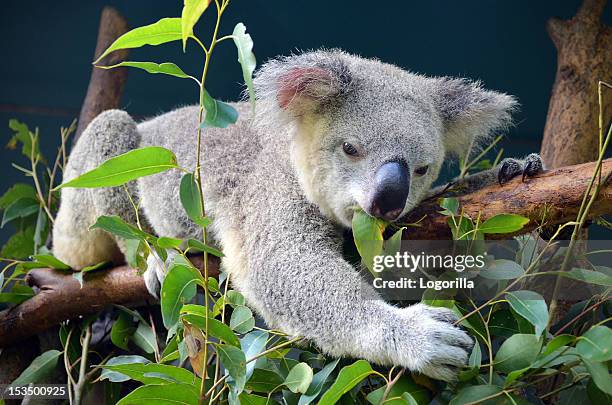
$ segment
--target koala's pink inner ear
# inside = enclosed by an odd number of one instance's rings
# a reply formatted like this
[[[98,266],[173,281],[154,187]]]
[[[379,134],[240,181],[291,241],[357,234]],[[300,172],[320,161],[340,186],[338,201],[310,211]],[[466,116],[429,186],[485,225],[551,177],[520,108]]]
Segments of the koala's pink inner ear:
[[[302,68],[294,68],[280,77],[277,96],[278,105],[283,109],[288,109],[293,102],[300,101],[304,101],[304,99],[310,99],[314,100],[323,98],[331,92],[333,80],[331,73],[323,68],[315,67],[306,67]]]

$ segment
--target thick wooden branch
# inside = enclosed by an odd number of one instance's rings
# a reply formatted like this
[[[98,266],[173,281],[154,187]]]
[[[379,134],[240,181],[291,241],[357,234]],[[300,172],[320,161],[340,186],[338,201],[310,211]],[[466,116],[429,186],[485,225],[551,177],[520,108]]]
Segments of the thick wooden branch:
[[[148,302],[155,303],[155,299],[149,294],[145,286],[143,278],[136,270],[125,265],[111,269],[92,272],[84,276],[83,286],[69,273],[61,271],[45,268],[31,270],[27,276],[27,283],[39,291],[35,296],[19,305],[4,311],[0,312],[0,347],[4,347],[29,336],[35,335],[65,320],[95,313],[113,304],[130,305],[142,305]],[[215,258],[209,258],[209,274],[214,276],[218,275],[219,261]],[[200,268],[202,263],[201,257],[192,257],[193,263]]]
[[[93,119],[102,112],[119,106],[127,75],[127,68],[119,68],[107,70],[93,67],[85,99],[83,103],[74,140],[76,141],[82,132]],[[107,6],[102,10],[94,60],[98,58],[116,39],[128,31],[128,25],[126,20],[116,9]],[[107,65],[113,65],[125,60],[128,54],[128,50],[120,50],[112,53],[103,59],[102,64]]]
[[[83,287],[69,274],[49,269],[34,269],[28,275],[28,283],[41,291],[29,300],[15,307],[0,313],[0,348],[38,333],[64,320],[97,312],[112,304],[138,304],[154,300],[148,295],[142,276],[126,266],[95,272],[86,275]],[[575,219],[583,195],[594,171],[595,162],[553,170],[521,183],[520,177],[502,186],[493,185],[467,195],[458,197],[465,212],[475,219],[480,212],[482,220],[500,213],[514,213],[523,215],[533,219],[523,231],[533,230],[539,223],[545,211],[547,224],[557,224]],[[419,228],[409,228],[408,238],[424,240],[450,238],[446,217],[440,215],[437,200],[426,202],[408,218],[412,221],[421,219]],[[591,217],[612,213],[612,185],[607,184],[602,189],[596,204],[592,208]],[[612,171],[612,159],[603,162],[603,176]],[[211,274],[218,272],[218,262],[210,261]],[[201,260],[196,257],[193,264],[201,268]]]
[[[595,162],[565,167],[548,171],[534,178],[526,179],[523,183],[519,177],[501,186],[492,185],[472,193],[458,197],[461,206],[466,214],[474,219],[480,216],[481,222],[500,213],[519,214],[531,219],[522,232],[530,231],[541,225],[553,225],[575,220],[583,197],[595,168]],[[404,219],[407,223],[420,221],[418,227],[408,227],[404,237],[413,240],[426,240],[449,239],[451,236],[446,217],[437,212],[441,210],[437,198],[426,202]],[[612,213],[612,185],[609,181],[601,190],[599,197],[591,210],[591,218]],[[612,159],[604,160],[602,169],[603,177],[612,171]]]

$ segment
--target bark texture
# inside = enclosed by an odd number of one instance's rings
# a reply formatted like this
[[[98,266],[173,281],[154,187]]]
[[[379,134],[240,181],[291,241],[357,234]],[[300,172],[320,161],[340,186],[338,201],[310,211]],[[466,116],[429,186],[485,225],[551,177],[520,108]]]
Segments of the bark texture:
[[[599,132],[598,81],[612,82],[612,29],[601,23],[600,19],[607,2],[606,0],[584,0],[576,15],[571,20],[550,19],[547,24],[547,30],[558,52],[557,73],[552,91],[541,150],[541,154],[548,168],[553,168],[593,161],[597,159]],[[612,114],[612,97],[603,95],[603,128],[608,128]]]
[[[113,269],[93,272],[85,276],[83,287],[69,274],[49,269],[34,269],[28,275],[29,284],[41,289],[37,295],[15,307],[0,313],[0,347],[36,334],[66,319],[97,312],[112,304],[134,304],[153,300],[148,294],[142,276],[125,265]],[[475,219],[480,212],[483,220],[491,216],[502,213],[516,213],[533,219],[522,231],[529,231],[541,224],[543,213],[547,224],[552,225],[575,219],[581,201],[595,168],[595,162],[552,170],[523,182],[518,178],[502,186],[492,185],[473,193],[458,197],[466,213]],[[408,228],[407,237],[414,240],[447,239],[450,235],[447,218],[438,213],[440,209],[436,199],[426,202],[406,220],[414,222],[421,219],[419,228]],[[607,184],[603,188],[591,211],[593,217],[612,212],[612,184]],[[216,275],[218,270],[218,262],[212,256],[209,263],[209,274]],[[602,169],[604,176],[612,171],[612,158],[604,162]],[[201,257],[193,260],[196,267],[201,268]]]
[[[119,68],[106,70],[93,67],[85,99],[81,109],[74,141],[79,137],[82,132],[93,119],[102,112],[119,106],[127,76],[127,68]],[[105,7],[102,12],[95,52],[94,61],[119,37],[128,31],[128,24],[124,17],[115,9],[111,7]],[[118,50],[105,57],[100,63],[104,65],[113,65],[125,60],[128,54],[128,50]]]

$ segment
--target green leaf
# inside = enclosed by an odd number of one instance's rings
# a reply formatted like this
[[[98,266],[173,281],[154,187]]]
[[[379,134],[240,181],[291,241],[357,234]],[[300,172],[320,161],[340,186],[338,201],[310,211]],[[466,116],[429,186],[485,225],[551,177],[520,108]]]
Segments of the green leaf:
[[[265,349],[269,336],[268,332],[263,331],[259,330],[254,330],[243,337],[240,341],[240,346],[245,355],[246,359],[251,358],[261,353]],[[246,365],[246,381],[251,377],[256,365],[256,361],[252,361]]]
[[[238,54],[238,61],[241,65],[244,81],[247,87],[252,107],[255,108],[255,95],[252,76],[256,66],[256,58],[252,51],[253,47],[253,42],[251,36],[246,33],[246,26],[242,23],[238,23],[233,30],[233,40],[236,46]]]
[[[592,361],[601,362],[612,360],[612,330],[611,328],[601,325],[599,326],[594,326],[584,334],[578,338],[578,342],[576,346],[576,350],[582,357]]]
[[[440,212],[440,214],[448,216],[457,215],[459,210],[459,202],[457,198],[451,197],[449,198],[442,198],[439,200],[439,204],[442,209],[444,210]]]
[[[479,230],[484,233],[491,234],[502,234],[515,232],[523,228],[529,221],[529,219],[519,215],[513,214],[499,214],[490,218],[480,225]]]
[[[157,243],[159,247],[164,249],[179,248],[183,240],[174,238],[166,237],[161,237],[157,239]]]
[[[325,394],[321,398],[319,405],[329,405],[334,404],[346,393],[368,376],[374,373],[369,363],[364,360],[359,360],[351,365],[342,368],[336,380]]]
[[[170,268],[161,288],[161,295],[160,300],[163,322],[166,329],[170,329],[178,322],[180,310],[183,305],[194,297],[196,293],[196,287],[199,283],[203,283],[203,279],[199,271],[192,267],[180,264],[175,264]]]
[[[128,344],[130,336],[135,332],[136,328],[135,323],[132,318],[132,316],[122,311],[119,311],[118,319],[114,323],[111,330],[111,340],[115,346],[125,350],[129,350]]]
[[[407,375],[403,375],[393,386],[388,392],[387,399],[384,403],[386,405],[405,405],[404,399],[400,399],[403,393],[408,393],[417,404],[428,404],[430,401],[430,395],[427,389],[415,383],[413,379]],[[367,395],[367,399],[371,404],[376,405],[380,404],[385,391],[387,389],[387,385],[385,385]]]
[[[384,242],[384,247],[383,251],[384,255],[389,256],[395,256],[399,252],[400,252],[402,240],[403,232],[407,227],[402,227],[393,234],[389,239]]]
[[[181,34],[183,45],[183,51],[185,51],[188,38],[193,35],[193,28],[203,13],[210,4],[211,0],[184,0],[184,5],[181,16]]]
[[[252,330],[255,325],[255,320],[251,311],[248,307],[244,306],[237,306],[234,310],[231,316],[230,323],[230,328],[238,333],[244,334]]]
[[[566,345],[576,340],[576,337],[569,335],[559,335],[550,340],[546,345],[541,355],[543,357],[547,356],[555,351],[561,347]]]
[[[147,45],[157,45],[173,41],[180,40],[182,36],[181,22],[181,18],[163,18],[155,23],[133,29],[120,37],[111,44],[94,63],[95,65],[108,54],[116,50],[138,48]]]
[[[382,254],[383,244],[383,232],[386,224],[381,220],[370,216],[361,210],[356,210],[353,215],[352,224],[353,236],[355,244],[365,266],[372,272],[373,268],[374,257]]]
[[[14,385],[26,385],[40,382],[54,371],[62,352],[55,350],[49,350],[36,357],[32,362],[11,384]]]
[[[504,280],[515,279],[519,277],[524,274],[524,269],[517,263],[513,261],[504,259],[498,259],[488,264],[488,267],[480,271],[479,274],[481,276],[488,279],[499,280]]]
[[[32,259],[53,269],[62,270],[70,270],[70,266],[64,263],[60,260],[49,254],[40,254],[32,256]]]
[[[244,392],[239,395],[240,404],[243,405],[268,405],[269,400],[265,397],[252,394],[248,394]]]
[[[90,229],[101,229],[112,234],[128,240],[134,239],[139,240],[145,240],[148,235],[136,227],[127,223],[117,216],[100,216],[93,225],[91,225]]]
[[[238,117],[238,112],[230,105],[212,98],[206,90],[204,93],[203,102],[206,113],[204,121],[201,125],[201,128],[211,127],[220,128],[226,128],[237,121]]]
[[[197,405],[199,400],[199,390],[194,386],[189,384],[175,383],[170,384],[156,385],[145,385],[138,388],[133,391],[120,400],[116,405],[147,405],[151,404],[162,405],[175,405],[180,404]]]
[[[454,240],[466,240],[479,239],[474,231],[474,225],[469,217],[464,215],[462,216],[450,217],[446,220],[451,230]]]
[[[133,362],[124,364],[104,365],[102,367],[129,377],[130,379],[138,381],[144,384],[165,384],[178,382],[182,383],[191,384],[200,383],[200,379],[191,372],[183,368],[169,365],[151,363]]]
[[[291,369],[284,382],[285,386],[293,393],[305,393],[310,385],[313,379],[313,370],[308,364],[301,362],[296,365]]]
[[[242,306],[245,305],[245,299],[243,295],[239,292],[234,290],[229,290],[226,295],[225,297],[226,301],[226,303],[234,307],[238,306]]]
[[[146,322],[140,321],[136,330],[131,337],[132,341],[139,347],[149,354],[154,353],[157,346],[157,339],[155,334],[152,328]]]
[[[476,386],[469,386],[460,390],[454,398],[450,401],[449,405],[479,404],[486,405],[492,405],[496,402],[493,400],[482,403],[482,400],[502,391],[502,388],[492,385],[480,385]]]
[[[581,358],[591,376],[593,381],[600,390],[608,395],[612,395],[612,378],[610,375],[609,370],[605,363],[596,362],[585,358]]]
[[[283,384],[283,380],[281,376],[277,373],[271,370],[264,369],[260,369],[256,368],[253,373],[251,377],[248,381],[245,386],[246,389],[252,391],[266,393],[270,392],[277,388]]]
[[[301,396],[299,400],[298,405],[307,405],[316,399],[322,390],[324,385],[327,381],[331,374],[334,370],[339,362],[339,359],[335,359],[335,360],[329,363],[318,372],[314,375],[312,381],[305,394]]]
[[[520,315],[529,321],[535,328],[535,334],[538,338],[548,325],[548,311],[546,303],[541,295],[535,292],[526,290],[507,292],[506,298],[513,309]]]
[[[108,360],[104,366],[109,366],[125,364],[139,363],[146,364],[151,362],[142,356],[134,355],[123,355],[114,357]],[[106,379],[112,382],[123,382],[128,380],[131,378],[129,376],[113,371],[107,368],[103,368],[100,375],[100,379],[102,380]]]
[[[37,156],[39,155],[39,145],[37,137],[39,137],[36,134],[31,132],[26,124],[22,123],[15,119],[11,119],[9,122],[9,128],[15,132],[14,136],[12,137],[7,146],[8,149],[15,149],[20,141],[22,145],[22,154],[29,159],[33,158],[32,157],[32,148],[34,144],[34,155]],[[31,134],[35,137],[35,141],[33,144]]]
[[[189,239],[188,242],[188,246],[193,249],[194,249],[211,254],[218,257],[224,257],[224,254],[220,251],[201,242],[201,241],[194,239]]]
[[[58,188],[71,187],[87,188],[108,187],[120,186],[130,181],[143,177],[155,174],[178,167],[176,157],[172,151],[158,146],[151,146],[133,150],[109,159],[96,168],[60,185]]]
[[[34,296],[34,292],[29,286],[25,285],[18,284],[11,287],[11,292],[4,292],[0,293],[0,303],[9,303],[18,304],[23,302]]]
[[[179,195],[182,205],[190,219],[197,223],[202,220],[202,203],[200,191],[193,173],[187,173],[181,179]]]
[[[541,346],[541,342],[535,335],[521,334],[517,334],[508,338],[501,346],[495,356],[494,362],[494,366],[499,372],[507,373],[527,367],[536,359],[540,351]]]
[[[40,205],[36,199],[26,198],[20,198],[12,203],[5,209],[0,227],[4,227],[5,224],[15,219],[20,218],[24,218],[32,215],[38,212]]]
[[[21,259],[25,259],[34,253],[34,227],[27,227],[27,228],[12,235],[5,244],[0,252],[0,256],[6,258]]]
[[[0,208],[5,209],[9,206],[14,202],[18,200],[23,198],[36,199],[37,195],[35,189],[31,185],[22,183],[17,183],[10,187],[0,198]]]
[[[192,76],[187,74],[179,67],[176,64],[167,62],[159,64],[154,62],[123,61],[123,62],[109,66],[95,66],[103,69],[110,69],[120,67],[132,67],[144,70],[151,74],[161,74],[168,75],[180,78],[188,78],[197,81],[197,79]]]
[[[240,348],[240,342],[239,340],[229,326],[209,316],[208,323],[208,330],[210,335],[227,343]],[[206,321],[204,312],[202,311],[195,312],[195,311],[188,310],[189,312],[183,314],[182,319],[186,322],[195,326],[201,330],[205,329]],[[197,307],[194,305],[185,305],[181,311],[184,312],[186,307]],[[197,306],[203,309],[205,307]]]
[[[579,268],[575,268],[570,271],[566,272],[558,271],[554,271],[546,272],[545,275],[555,275],[576,280],[581,281],[592,284],[604,286],[608,287],[612,287],[612,277],[609,275],[598,271]]]
[[[235,388],[238,394],[243,391],[246,381],[246,359],[244,353],[238,347],[222,344],[220,344],[216,346],[217,348],[217,353],[223,365],[235,382]]]

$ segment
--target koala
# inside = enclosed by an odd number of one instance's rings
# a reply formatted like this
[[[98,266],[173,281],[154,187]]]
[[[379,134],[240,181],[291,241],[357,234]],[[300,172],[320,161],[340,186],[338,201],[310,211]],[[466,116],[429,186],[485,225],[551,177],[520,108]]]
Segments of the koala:
[[[388,221],[396,221],[418,205],[428,194],[444,163],[453,156],[461,156],[486,140],[494,131],[506,128],[518,103],[509,95],[483,89],[480,84],[461,79],[424,77],[380,61],[354,56],[338,50],[319,50],[271,60],[261,67],[255,77],[257,101],[255,114],[246,101],[232,104],[241,114],[237,123],[227,129],[205,128],[201,156],[206,210],[212,221],[209,234],[226,255],[221,262],[233,285],[270,327],[308,339],[328,355],[361,358],[382,365],[398,365],[440,380],[452,380],[467,360],[473,339],[452,323],[457,319],[450,310],[420,304],[399,308],[376,298],[375,290],[342,255],[342,233],[350,227],[355,207]],[[111,110],[100,114],[85,130],[72,151],[64,176],[64,182],[92,169],[109,158],[139,147],[161,146],[174,151],[181,167],[192,168],[196,165],[197,106],[189,106],[137,123],[125,111]],[[117,215],[129,222],[136,222],[136,214],[124,187],[93,189],[64,189],[53,233],[53,253],[75,269],[106,260],[123,261],[123,242],[100,230],[87,230],[99,215]],[[179,238],[200,238],[203,231],[188,218],[178,197],[182,171],[172,170],[131,181],[126,189],[139,204],[141,225],[158,235]],[[524,161],[509,158],[497,168],[466,179],[469,187],[479,187],[499,179],[500,183],[520,174],[530,176],[542,170],[541,158],[532,154]],[[156,295],[166,267],[152,259],[144,276],[150,292]]]

